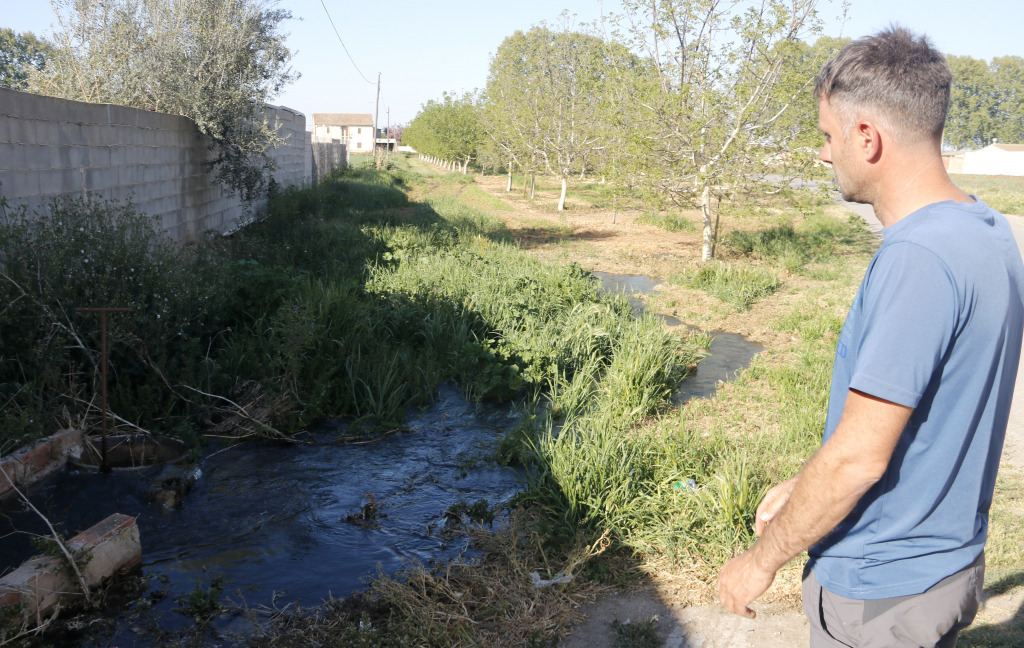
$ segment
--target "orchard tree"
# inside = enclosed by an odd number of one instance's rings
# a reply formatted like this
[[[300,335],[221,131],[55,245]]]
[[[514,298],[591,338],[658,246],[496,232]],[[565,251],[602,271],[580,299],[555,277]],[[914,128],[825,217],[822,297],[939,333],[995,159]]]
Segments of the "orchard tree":
[[[249,202],[262,196],[274,164],[266,152],[280,142],[276,126],[267,119],[265,105],[296,77],[289,66],[291,55],[279,26],[292,15],[289,11],[278,9],[276,0],[51,0],[57,17],[54,52],[45,70],[29,74],[29,90],[89,102],[106,102],[181,115],[191,118],[211,141],[215,156],[210,165],[219,182]]]
[[[947,59],[952,75],[951,97],[944,135],[944,144],[954,148],[978,148],[990,144],[995,140],[1010,143],[1024,143],[1024,59],[1017,56],[995,57],[990,64],[983,60],[965,56],[948,55]]]
[[[616,109],[640,153],[630,181],[674,204],[700,207],[703,220],[703,260],[713,259],[718,235],[718,213],[714,207],[744,192],[767,188],[766,167],[783,168],[805,157],[813,159],[817,151],[801,151],[798,142],[807,141],[805,133],[817,123],[787,119],[787,112],[811,92],[813,79],[820,66],[815,56],[808,56],[803,43],[821,31],[813,0],[624,0],[626,11],[617,24],[633,50],[647,53],[653,71],[646,74],[623,75],[627,87]]]
[[[1017,144],[1024,143],[1024,58],[1017,56],[995,57],[989,66],[993,89],[996,96],[994,115],[996,125],[995,136],[1001,142]]]
[[[947,60],[952,76],[949,108],[943,136],[946,145],[953,148],[972,148],[982,146],[990,142],[995,135],[996,126],[995,119],[997,98],[993,84],[993,79],[986,61],[966,56],[947,55]]]
[[[478,101],[474,94],[468,93],[459,98],[452,94],[444,93],[440,101],[428,101],[403,133],[403,141],[422,154],[457,164],[463,173],[467,173],[470,161],[475,157],[484,137],[480,121]]]
[[[0,86],[8,87],[17,90],[24,90],[27,85],[27,81],[30,71],[34,70],[39,71],[43,70],[53,51],[52,45],[45,40],[37,38],[32,32],[17,33],[7,28],[0,28]]]
[[[592,155],[603,148],[608,124],[607,80],[609,48],[601,38],[584,32],[569,30],[553,31],[544,25],[525,32],[518,31],[504,40],[492,59],[486,91],[486,130],[493,141],[506,154],[510,167],[514,164],[528,171],[540,167],[561,180],[561,192],[558,205],[560,211],[564,209],[569,178],[589,171]]]

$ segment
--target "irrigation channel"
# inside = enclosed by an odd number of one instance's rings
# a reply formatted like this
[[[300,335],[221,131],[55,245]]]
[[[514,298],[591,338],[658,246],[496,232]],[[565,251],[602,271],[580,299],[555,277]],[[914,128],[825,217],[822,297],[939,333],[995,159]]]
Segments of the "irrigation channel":
[[[305,607],[321,603],[329,594],[341,598],[363,587],[364,579],[379,572],[393,574],[411,559],[426,563],[448,560],[467,550],[466,538],[455,531],[462,522],[454,511],[484,501],[492,509],[511,499],[521,486],[521,470],[497,465],[486,458],[515,421],[510,408],[480,406],[466,401],[456,387],[443,383],[438,390],[438,399],[427,411],[414,410],[406,422],[409,430],[368,443],[337,443],[339,429],[328,424],[306,431],[301,443],[255,442],[209,447],[193,469],[197,480],[180,506],[169,509],[145,496],[162,467],[107,473],[67,469],[30,490],[33,503],[68,536],[115,512],[136,516],[143,547],[142,589],[111,611],[106,622],[60,642],[69,646],[151,646],[159,634],[184,630],[192,620],[180,611],[190,593],[220,586],[223,599],[256,608],[297,602]],[[716,333],[710,356],[681,387],[678,400],[711,395],[716,385],[747,365],[761,348],[737,335]],[[25,533],[46,534],[42,521],[14,501],[0,511],[0,574],[36,552]],[[606,291],[650,292],[655,283],[646,277],[597,274]],[[254,626],[240,614],[220,616],[212,627],[223,645],[231,645],[230,636],[242,636]],[[669,325],[682,324],[668,317]]]

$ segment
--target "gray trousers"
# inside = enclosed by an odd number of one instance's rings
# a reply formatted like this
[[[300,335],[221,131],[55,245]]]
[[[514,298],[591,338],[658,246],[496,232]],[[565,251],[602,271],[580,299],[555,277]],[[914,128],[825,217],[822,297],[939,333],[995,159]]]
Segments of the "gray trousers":
[[[922,594],[874,600],[849,599],[830,592],[820,586],[809,568],[804,570],[803,597],[804,610],[810,623],[810,648],[952,648],[956,643],[959,632],[970,625],[976,616],[984,580],[984,552],[973,564],[941,581]]]

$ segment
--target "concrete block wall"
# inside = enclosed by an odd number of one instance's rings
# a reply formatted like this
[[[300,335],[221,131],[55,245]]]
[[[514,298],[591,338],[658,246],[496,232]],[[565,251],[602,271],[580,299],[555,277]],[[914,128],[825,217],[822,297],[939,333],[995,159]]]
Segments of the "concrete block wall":
[[[160,218],[163,228],[179,242],[194,239],[207,229],[223,232],[235,229],[247,214],[240,200],[215,183],[203,164],[210,158],[206,139],[191,120],[184,117],[107,104],[90,104],[0,88],[0,193],[12,207],[25,204],[32,211],[43,207],[53,198],[60,195],[81,196],[91,193],[104,198],[131,202],[138,210]],[[281,185],[310,183],[312,175],[309,144],[304,115],[288,108],[267,106],[268,118],[277,126],[284,142],[269,153],[278,165],[274,178]]]
[[[334,168],[346,166],[350,164],[348,145],[338,140],[326,141],[322,140],[312,143],[312,176],[313,184],[317,184],[324,176]]]

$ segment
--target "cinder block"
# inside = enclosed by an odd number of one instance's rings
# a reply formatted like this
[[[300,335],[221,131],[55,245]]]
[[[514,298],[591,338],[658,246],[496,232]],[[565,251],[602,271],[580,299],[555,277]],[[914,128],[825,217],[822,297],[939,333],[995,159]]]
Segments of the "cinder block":
[[[14,141],[11,134],[11,123],[15,118],[6,115],[0,114],[0,142],[7,143],[13,143]],[[2,102],[2,98],[0,98],[0,102]]]
[[[62,145],[82,145],[86,144],[86,139],[83,133],[83,125],[76,122],[57,122],[59,132],[58,143]]]
[[[60,125],[57,121],[36,120],[35,129],[35,143],[47,145],[56,145],[60,144]]]
[[[107,123],[116,126],[124,126],[137,127],[139,124],[139,109],[111,104],[106,105],[107,111]]]
[[[102,167],[107,167],[112,166],[112,151],[111,147],[87,147],[89,164],[93,166]]]
[[[78,168],[89,165],[87,163],[83,164],[85,157],[86,148],[61,145],[52,148],[56,151],[57,163],[54,168],[63,169],[67,169]]]
[[[83,190],[90,189],[85,185],[84,172],[84,167],[78,167],[76,168],[68,168],[60,170],[60,188],[57,192],[63,195],[76,195],[81,194]]]
[[[39,185],[38,189],[38,193],[44,196],[51,197],[65,193],[65,170],[61,169],[42,169],[34,172],[38,180]],[[73,185],[77,184],[72,179]]]
[[[118,144],[118,135],[117,128],[106,124],[83,124],[82,131],[86,144],[90,146],[109,146]]]
[[[72,555],[89,557],[79,569],[87,587],[93,588],[117,573],[137,565],[141,559],[141,544],[135,518],[120,514],[114,514],[68,541],[67,546]],[[31,616],[47,616],[62,596],[81,595],[81,586],[73,570],[67,568],[62,559],[41,554],[25,562],[19,568],[0,579],[0,607],[22,605],[24,614]]]
[[[47,170],[59,167],[59,151],[58,147],[52,146],[44,146],[32,144],[21,145],[24,155],[24,170]]]
[[[98,192],[102,192],[119,185],[119,175],[116,169],[109,167],[103,168],[85,168],[85,186],[89,191]]]
[[[82,444],[82,432],[74,429],[60,430],[34,444],[21,448],[0,460],[0,468],[4,474],[0,474],[0,500],[13,494],[12,480],[16,486],[28,485],[51,474],[65,465],[70,452]]]
[[[17,92],[8,88],[0,87],[0,116],[10,116],[15,114],[14,111],[16,102],[18,101]]]
[[[66,104],[67,102],[58,98],[41,95],[37,95],[32,102],[33,106],[32,116],[36,119],[51,122],[58,122],[61,118],[60,110],[61,104]]]
[[[19,91],[4,89],[4,94],[0,99],[0,105],[5,113],[13,117],[19,118],[30,117],[36,113],[35,106],[41,96]]]
[[[11,133],[10,141],[22,144],[31,145],[37,143],[36,132],[36,124],[35,120],[22,118],[12,120],[10,129]]]
[[[8,175],[8,180],[4,180],[3,193],[8,199],[13,198],[25,198],[38,196],[40,192],[40,188],[39,171],[30,171],[15,172]]]
[[[11,170],[24,170],[25,166],[25,146],[23,145],[0,141],[0,169]]]

